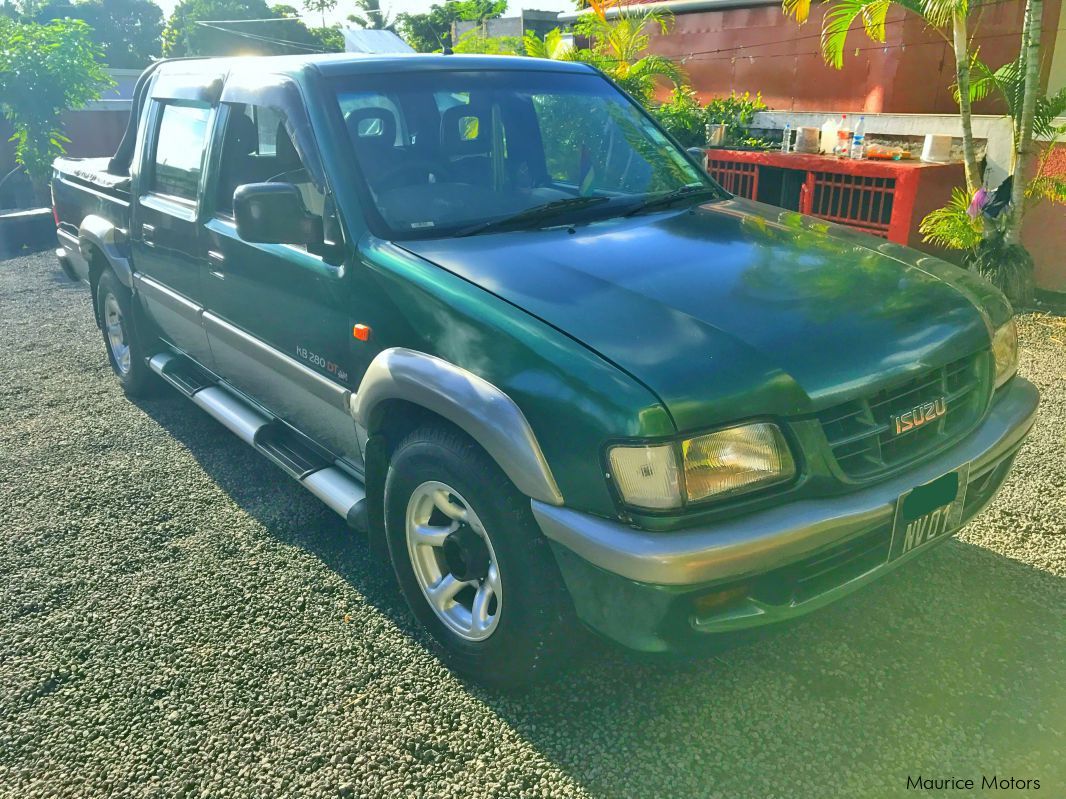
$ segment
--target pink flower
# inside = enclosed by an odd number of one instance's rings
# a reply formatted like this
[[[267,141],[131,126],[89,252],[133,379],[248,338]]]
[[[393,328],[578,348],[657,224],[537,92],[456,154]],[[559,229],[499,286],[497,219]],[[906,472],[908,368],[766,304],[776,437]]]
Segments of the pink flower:
[[[975,219],[979,216],[989,199],[989,195],[985,188],[981,187],[975,192],[966,212],[971,219]]]

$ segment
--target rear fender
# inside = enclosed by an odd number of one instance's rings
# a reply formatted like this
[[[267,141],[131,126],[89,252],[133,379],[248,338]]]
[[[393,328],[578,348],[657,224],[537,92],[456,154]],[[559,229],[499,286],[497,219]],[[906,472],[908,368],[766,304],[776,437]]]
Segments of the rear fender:
[[[128,255],[128,242],[126,232],[110,221],[97,215],[88,215],[80,224],[78,237],[80,250],[83,257],[91,263],[94,250],[98,251],[106,260],[120,281],[132,291],[133,287],[132,269]]]

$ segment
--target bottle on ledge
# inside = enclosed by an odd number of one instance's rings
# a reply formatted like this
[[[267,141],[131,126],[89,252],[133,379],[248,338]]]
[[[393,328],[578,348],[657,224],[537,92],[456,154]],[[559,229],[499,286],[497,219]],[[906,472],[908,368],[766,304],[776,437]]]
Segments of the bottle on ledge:
[[[833,153],[838,157],[845,158],[849,155],[850,146],[851,132],[847,126],[847,114],[842,114],[837,128],[837,132],[836,136],[837,140]]]
[[[860,160],[864,158],[865,133],[864,116],[860,116],[858,123],[855,128],[852,138],[850,152],[850,158]]]
[[[790,152],[791,138],[791,128],[790,123],[786,122],[783,133],[782,141],[780,147],[781,153],[786,153]]]

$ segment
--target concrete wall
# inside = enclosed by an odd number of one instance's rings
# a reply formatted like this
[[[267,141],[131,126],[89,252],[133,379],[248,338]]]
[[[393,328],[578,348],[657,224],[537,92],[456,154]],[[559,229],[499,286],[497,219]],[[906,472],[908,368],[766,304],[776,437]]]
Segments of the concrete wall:
[[[533,10],[522,10],[518,16],[496,18],[486,20],[483,24],[484,35],[495,38],[504,36],[517,37],[522,37],[526,31],[532,31],[541,37],[548,32],[557,27],[561,27],[557,12],[549,12]],[[469,21],[458,21],[453,24],[453,41],[457,41],[460,36],[476,27],[476,23]]]

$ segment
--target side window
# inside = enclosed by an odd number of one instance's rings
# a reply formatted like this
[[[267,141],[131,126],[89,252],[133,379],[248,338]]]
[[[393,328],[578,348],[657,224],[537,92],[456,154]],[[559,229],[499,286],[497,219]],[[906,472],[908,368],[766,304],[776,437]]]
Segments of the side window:
[[[208,129],[210,108],[205,105],[166,104],[163,108],[158,131],[149,191],[195,201],[197,196]]]
[[[311,179],[287,130],[283,114],[273,107],[231,104],[226,124],[220,162],[220,172],[215,207],[218,213],[231,216],[233,194],[239,186],[250,183],[267,182],[291,182],[299,191],[308,211],[316,216],[322,216],[325,203],[324,195]]]

